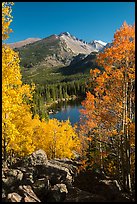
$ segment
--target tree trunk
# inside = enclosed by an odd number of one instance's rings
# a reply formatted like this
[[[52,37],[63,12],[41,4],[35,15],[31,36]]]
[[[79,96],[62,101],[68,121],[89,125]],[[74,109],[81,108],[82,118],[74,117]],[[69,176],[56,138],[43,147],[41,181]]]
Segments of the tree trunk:
[[[99,142],[99,146],[100,156],[100,168],[103,169],[103,163],[102,150],[102,146],[101,142]]]
[[[131,191],[131,182],[130,167],[130,140],[129,135],[128,124],[128,120],[130,116],[129,110],[130,98],[130,89],[128,81],[127,71],[128,67],[128,58],[127,56],[126,62],[125,77],[125,126],[124,130],[125,134],[125,148],[126,152],[125,150],[126,156],[126,185],[128,190]]]
[[[123,134],[121,136],[121,162],[122,166],[121,164],[122,172],[123,186],[125,189],[126,185],[126,179],[125,164],[125,160],[124,149],[125,135],[125,91],[126,87],[125,86],[125,82],[123,85],[123,107],[122,122],[122,128]]]
[[[3,145],[3,161],[4,159],[3,166],[6,167],[7,165],[7,131],[6,133],[7,129],[7,125],[5,121],[4,126],[4,132]],[[6,120],[8,118],[8,114],[6,112],[5,117]]]

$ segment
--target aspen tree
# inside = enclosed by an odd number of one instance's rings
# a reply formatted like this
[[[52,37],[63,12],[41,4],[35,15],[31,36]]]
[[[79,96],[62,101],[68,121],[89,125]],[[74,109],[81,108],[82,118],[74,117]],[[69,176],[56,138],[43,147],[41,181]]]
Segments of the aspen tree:
[[[83,104],[84,108],[85,108],[82,112],[84,115],[86,131],[91,130],[93,132],[98,131],[99,138],[95,138],[101,140],[102,145],[104,141],[108,143],[112,148],[109,154],[111,154],[113,149],[116,159],[120,162],[116,164],[120,172],[122,169],[122,176],[119,171],[119,179],[122,177],[123,186],[130,191],[132,187],[131,185],[131,144],[130,146],[131,140],[130,129],[132,123],[134,126],[135,118],[134,102],[135,96],[135,86],[134,88],[135,80],[135,26],[128,25],[124,22],[122,26],[114,35],[114,39],[111,47],[105,49],[103,53],[100,53],[97,59],[98,64],[106,70],[104,72],[100,72],[96,70],[91,71],[91,77],[94,84],[94,88],[93,93],[87,93],[87,97]],[[133,146],[132,148],[132,152],[134,152]],[[132,137],[134,137],[133,132],[132,133]]]

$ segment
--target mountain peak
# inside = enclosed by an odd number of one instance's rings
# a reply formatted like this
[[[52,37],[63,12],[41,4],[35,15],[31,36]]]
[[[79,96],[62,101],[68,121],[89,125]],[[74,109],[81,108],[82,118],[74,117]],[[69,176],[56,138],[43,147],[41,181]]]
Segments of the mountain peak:
[[[69,36],[70,38],[71,34],[68,32],[62,32],[58,35],[60,36],[65,35],[65,36]]]
[[[104,48],[104,45],[105,47],[107,43],[104,42],[100,40],[94,40],[89,43],[89,44],[96,49],[100,51]]]
[[[102,45],[105,46],[106,46],[107,43],[100,40],[94,40],[90,43],[93,44],[91,43],[96,44],[97,43]]]

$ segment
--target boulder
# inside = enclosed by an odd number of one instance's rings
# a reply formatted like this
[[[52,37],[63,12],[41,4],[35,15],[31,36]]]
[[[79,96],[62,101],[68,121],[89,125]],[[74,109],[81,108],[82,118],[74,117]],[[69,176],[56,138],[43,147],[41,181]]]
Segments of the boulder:
[[[34,184],[35,181],[39,179],[48,177],[49,180],[51,185],[54,185],[58,183],[62,183],[64,182],[69,185],[73,182],[73,177],[77,174],[77,170],[79,165],[81,165],[77,163],[79,162],[75,162],[71,160],[64,158],[66,159],[56,159],[48,161],[46,153],[42,150],[38,150],[31,154],[32,155],[27,156],[13,165],[12,168],[15,167],[19,170],[23,172],[23,178],[22,185],[30,185]]]
[[[40,150],[37,151],[33,153],[29,156],[28,157],[27,159],[28,163],[27,162],[28,166],[34,166],[32,167],[39,165],[46,165],[48,161],[47,156],[45,152],[46,151],[44,151],[40,149]]]
[[[63,159],[57,159],[57,158],[53,160],[50,160],[50,163],[53,164],[58,164],[56,165],[61,166],[67,168],[72,176],[76,176],[76,175],[78,171],[78,167],[82,166],[81,165],[81,163],[77,161],[74,161],[70,159],[65,158]]]
[[[48,161],[47,156],[45,152],[46,151],[44,151],[40,149],[41,150],[38,150],[34,152],[30,155],[25,157],[21,160],[12,165],[12,167],[33,167],[37,166],[46,165]]]
[[[72,182],[73,179],[71,174],[68,168],[67,167],[55,162],[50,162],[49,160],[47,168],[48,175],[49,173],[51,176],[51,181],[53,184],[53,185],[58,183],[58,180],[61,182],[65,181],[67,179]],[[56,180],[55,178],[56,176]],[[54,182],[55,180],[55,184]]]
[[[34,183],[35,171],[34,167],[27,167],[25,171],[24,171],[22,184],[27,185],[32,185]]]
[[[4,188],[2,188],[2,201],[5,202],[6,198],[6,192]]]
[[[26,195],[23,199],[23,202],[42,202],[37,200],[36,199]]]
[[[3,174],[2,172],[3,176],[2,177],[2,181],[4,185],[5,186],[10,187],[18,185],[19,183],[23,178],[23,174],[20,170],[16,169],[9,169],[5,171],[3,170],[2,169]]]
[[[18,190],[21,196],[23,197],[22,202],[42,202],[40,200],[33,191],[31,186],[27,185],[29,186],[22,185],[24,186],[19,186]]]
[[[68,192],[67,188],[65,184],[57,184],[53,186],[50,190],[47,197],[47,202],[61,202],[65,200],[66,196],[66,195]]]
[[[103,171],[88,170],[78,173],[78,169],[81,165],[80,161],[65,158],[61,159],[56,158],[48,161],[46,153],[42,150],[38,150],[32,154],[22,159],[15,164],[9,168],[2,168],[2,201],[5,202],[128,202],[131,200],[129,196],[122,194],[122,191],[117,181],[116,180],[112,180],[103,173]]]
[[[42,177],[48,177],[49,181],[52,186],[58,183],[62,183],[67,180],[70,180],[68,181],[72,182],[72,175],[70,173],[69,169],[65,167],[62,165],[56,163],[56,161],[54,164],[53,160],[51,163],[50,161],[46,164],[48,165],[38,166],[34,169],[36,170],[35,174],[38,175],[38,179],[39,177],[40,179],[42,174]]]
[[[21,171],[17,169],[10,169],[6,174],[6,176],[13,177],[14,177],[18,180],[21,181],[23,177],[23,175],[22,171]]]
[[[42,200],[40,201],[45,201],[45,197],[47,196],[48,192],[48,191],[50,188],[50,186],[48,178],[42,178],[37,180],[36,180],[34,184],[32,186],[34,193]]]
[[[7,202],[21,202],[22,198],[20,195],[14,192],[15,193],[12,193],[8,194],[7,198]]]

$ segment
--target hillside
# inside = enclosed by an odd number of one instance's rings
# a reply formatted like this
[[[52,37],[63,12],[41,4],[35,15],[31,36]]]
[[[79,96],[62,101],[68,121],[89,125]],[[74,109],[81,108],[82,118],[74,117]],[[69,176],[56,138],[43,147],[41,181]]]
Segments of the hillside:
[[[30,44],[37,41],[41,40],[41,38],[27,38],[29,39],[25,39],[25,40],[13,43],[11,43],[8,45],[12,48],[18,48],[24,46],[28,44]]]
[[[96,59],[96,55],[94,52],[93,54],[87,55],[82,55],[80,54],[75,57],[73,57],[73,59],[69,65],[67,66],[62,66],[64,65],[52,67],[54,66],[48,67],[43,64],[37,65],[36,65],[30,68],[26,68],[22,67],[21,69],[23,78],[23,81],[29,83],[33,81],[34,82],[37,84],[45,84],[62,82],[71,81],[79,79],[87,79],[85,78],[89,77],[89,72],[91,68],[93,69],[97,67],[97,65],[95,61]]]
[[[97,66],[95,62],[96,55],[99,51],[103,49],[105,45],[105,43],[101,41],[94,41],[94,43],[88,43],[75,37],[67,32],[64,32],[58,35],[52,35],[46,38],[25,45],[21,47],[16,47],[15,50],[19,52],[20,57],[21,61],[21,69],[23,77],[23,81],[29,83],[33,81],[37,84],[54,83],[58,82],[75,80],[81,78],[86,78],[89,74],[89,70]]]
[[[23,46],[19,48],[15,48],[15,50],[19,51],[19,52],[21,59],[21,65],[24,67],[30,68],[36,65],[43,65],[47,67],[51,67],[65,65],[69,65],[73,57],[79,54],[83,54],[87,55],[91,53],[92,52],[98,52],[98,49],[97,49],[93,46],[71,35],[67,32],[65,32],[58,35],[52,35],[48,37],[32,43]]]

